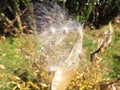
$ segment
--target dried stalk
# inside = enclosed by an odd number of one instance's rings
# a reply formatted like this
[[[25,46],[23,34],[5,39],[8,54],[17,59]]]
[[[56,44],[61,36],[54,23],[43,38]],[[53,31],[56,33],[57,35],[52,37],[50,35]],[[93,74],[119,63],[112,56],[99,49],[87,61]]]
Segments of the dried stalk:
[[[15,26],[13,26],[17,19],[18,18],[13,18],[15,19],[11,20],[2,13],[1,16],[5,19],[6,23],[5,24],[6,28],[4,30],[5,34],[6,32],[10,32],[10,30],[9,30],[11,26],[13,27]],[[20,12],[19,17],[23,15],[27,9],[26,9],[21,13]],[[16,31],[17,31],[17,30],[16,29]]]
[[[113,32],[113,30],[110,22],[109,25],[110,29],[106,31],[103,33],[101,33],[98,39],[98,46],[97,44],[98,48],[98,49],[92,53],[91,54],[90,56],[91,62],[95,61],[96,63],[97,60],[101,61],[102,59],[101,55],[106,49],[109,45],[112,40]]]

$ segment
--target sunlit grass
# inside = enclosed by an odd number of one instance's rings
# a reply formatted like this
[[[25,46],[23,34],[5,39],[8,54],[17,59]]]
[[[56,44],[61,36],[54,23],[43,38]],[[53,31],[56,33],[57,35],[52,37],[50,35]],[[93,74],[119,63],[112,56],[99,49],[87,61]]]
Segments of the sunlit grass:
[[[32,52],[30,44],[32,41],[32,36],[24,36],[22,37],[17,38],[13,37],[8,37],[4,40],[0,40],[1,44],[0,42],[0,65],[2,65],[6,68],[4,69],[0,69],[0,75],[1,73],[0,82],[0,89],[3,90],[12,90],[13,86],[15,86],[14,84],[10,83],[10,79],[7,77],[10,75],[17,76],[21,77],[19,76],[26,71],[27,71],[27,74],[29,70],[30,71],[31,67],[30,69],[31,64],[30,61],[31,63],[30,58],[32,58],[28,55],[27,57],[27,54],[33,53]],[[30,76],[32,75],[29,75],[25,77],[29,78],[32,77]],[[30,73],[29,71],[29,74],[33,72],[31,71]],[[31,37],[31,41],[30,39]]]
[[[72,90],[74,88],[78,89],[79,87],[79,90],[101,90],[100,88],[103,83],[110,83],[112,79],[113,80],[119,80],[120,78],[120,48],[119,49],[120,41],[119,35],[120,31],[118,29],[113,36],[112,41],[105,51],[101,54],[102,58],[102,60],[99,64],[95,65],[90,63],[90,53],[95,51],[97,48],[97,41],[98,33],[102,31],[94,31],[86,32],[84,35],[84,43],[83,45],[85,49],[85,51],[87,55],[86,56],[88,57],[86,57],[89,62],[87,67],[86,68],[82,73],[82,70],[81,69],[79,70],[77,75],[75,79],[71,82],[68,90]],[[108,28],[106,28],[104,26],[103,30]],[[80,68],[82,68],[81,66]]]
[[[41,88],[39,89],[46,90],[49,88],[50,88],[50,81],[52,80],[46,80],[50,78],[49,77],[48,73],[43,70],[40,69],[38,70],[32,66],[34,63],[35,50],[37,50],[35,44],[36,40],[35,39],[34,40],[32,35],[23,35],[25,36],[17,37],[18,38],[12,37],[8,37],[4,40],[1,39],[0,42],[0,65],[2,65],[6,68],[5,69],[1,69],[0,67],[0,89],[3,90],[11,90],[16,87],[14,86],[21,85],[22,88],[29,88],[25,90],[35,90],[37,86]],[[102,60],[98,66],[93,65],[90,61],[90,53],[96,50],[97,40],[98,35],[97,32],[101,32],[99,30],[94,32],[92,31],[88,31],[84,33],[83,47],[85,52],[88,66],[85,67],[87,68],[82,69],[82,67],[77,71],[77,75],[73,81],[69,84],[68,90],[73,90],[77,88],[77,89],[82,90],[89,90],[95,88],[97,90],[101,89],[99,87],[99,82],[101,82],[104,80],[109,80],[113,79],[117,80],[120,79],[120,37],[120,31],[118,27],[118,29],[113,36],[112,42],[110,44],[106,51],[102,53]],[[62,44],[66,47],[71,48],[71,45],[73,45],[73,40],[69,38]],[[13,83],[11,79],[10,80],[9,75],[16,76],[17,76],[22,79],[18,82],[14,81],[16,83]],[[41,57],[40,60],[41,62],[43,58],[45,56],[40,53]],[[32,84],[28,84],[29,80],[30,81],[34,82],[33,86],[30,85]],[[42,68],[44,69],[44,66],[42,67],[43,64],[39,63]],[[57,58],[60,56],[54,56]],[[27,83],[27,84],[22,83],[25,82]],[[35,72],[38,72],[36,75]],[[38,74],[39,72],[39,76]]]

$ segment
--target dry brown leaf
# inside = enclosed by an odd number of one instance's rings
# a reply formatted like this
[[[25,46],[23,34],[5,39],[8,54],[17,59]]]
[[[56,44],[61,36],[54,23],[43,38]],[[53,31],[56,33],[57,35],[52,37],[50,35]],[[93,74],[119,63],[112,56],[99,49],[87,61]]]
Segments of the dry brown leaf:
[[[35,89],[40,90],[40,88],[35,84],[31,81],[29,81],[28,84],[35,88]]]
[[[4,53],[2,54],[0,54],[0,56],[6,56],[6,54]]]
[[[4,74],[0,74],[0,78],[3,78],[4,76]]]
[[[48,87],[46,83],[39,83],[42,84],[40,85],[44,87]]]
[[[18,77],[18,76],[8,75],[8,78],[12,81],[17,81],[21,79]]]
[[[0,64],[0,69],[6,69],[4,65]]]
[[[11,90],[15,90],[19,87],[16,86]]]

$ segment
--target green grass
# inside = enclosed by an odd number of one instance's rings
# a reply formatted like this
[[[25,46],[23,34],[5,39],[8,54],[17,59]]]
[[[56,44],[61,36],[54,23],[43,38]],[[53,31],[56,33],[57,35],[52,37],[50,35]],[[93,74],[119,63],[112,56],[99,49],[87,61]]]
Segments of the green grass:
[[[108,62],[109,66],[112,70],[111,73],[110,72],[108,76],[111,78],[120,80],[120,47],[119,49],[120,45],[120,31],[117,31],[115,35],[114,36],[113,40],[110,46],[104,56],[104,57],[106,60],[107,58],[106,63]],[[112,64],[109,64],[110,63]]]
[[[117,29],[119,30],[116,30],[116,31],[113,35],[112,41],[105,51],[105,52],[102,53],[101,56],[102,54],[102,59],[103,67],[107,68],[109,73],[106,72],[106,74],[104,78],[107,78],[119,80],[120,78],[120,47],[119,49],[120,45],[120,31],[118,27]],[[89,56],[90,52],[92,52],[96,50],[96,46],[97,42],[96,43],[92,43],[96,40],[97,40],[97,37],[99,37],[94,35],[96,34],[97,36],[97,33],[95,33],[91,31],[91,34],[84,35],[84,47],[87,47],[88,48],[86,54],[87,52],[87,59]],[[89,39],[90,36],[94,37],[91,39]],[[101,31],[96,31],[99,32]]]
[[[32,87],[28,84],[24,84],[26,85],[24,86],[23,82],[33,81],[37,82],[41,80],[34,81],[39,78],[32,73],[34,73],[36,69],[32,68],[31,69],[33,62],[31,62],[34,58],[34,56],[33,56],[36,49],[35,49],[33,37],[32,35],[23,35],[25,36],[14,38],[16,37],[7,37],[6,40],[0,40],[0,65],[2,65],[7,69],[0,69],[0,90],[11,90],[18,84],[20,84],[22,87],[29,88],[24,90],[35,90],[35,85],[34,88],[30,89]],[[102,53],[102,65],[103,65],[100,69],[104,71],[97,70],[99,71],[96,72],[100,73],[104,72],[105,74],[104,70],[108,69],[103,79],[110,78],[108,79],[113,79],[117,80],[120,79],[120,30],[118,30],[117,29],[116,34],[113,35],[113,39],[112,42],[106,50],[106,51]],[[96,43],[97,37],[97,36],[94,32],[90,31],[87,31],[87,33],[84,33],[83,47],[84,47],[86,55],[86,57],[89,63],[90,56],[90,53],[96,50],[96,46],[97,42]],[[12,83],[12,82],[8,76],[8,75],[17,76],[21,78],[21,79],[17,84],[16,80],[15,83]],[[44,76],[43,77],[41,81],[45,82],[49,76],[44,72],[39,73]],[[69,37],[67,40],[66,38],[65,44],[66,46],[71,47],[71,44],[68,42],[72,42],[71,41]],[[91,72],[95,74],[95,71],[94,70]],[[82,79],[81,81],[86,84],[84,81]],[[89,84],[90,86],[92,82],[90,82]],[[26,71],[27,75],[23,73],[25,73]],[[40,86],[38,83],[36,84],[39,86]],[[84,85],[82,86],[86,86],[88,85]],[[85,79],[88,80],[89,82],[89,79]],[[44,88],[46,87],[41,87]],[[99,30],[98,31],[99,33]],[[90,32],[92,33],[89,33]]]
[[[19,76],[20,78],[20,75],[26,71],[28,72],[30,68],[31,64],[29,60],[29,59],[26,58],[27,53],[31,53],[30,48],[30,42],[32,41],[32,37],[30,36],[26,36],[18,38],[11,37],[7,37],[6,40],[0,40],[1,44],[0,42],[0,65],[2,65],[7,69],[0,69],[0,74],[4,76],[0,78],[0,87],[1,85],[0,89],[3,90],[12,90],[13,86],[16,86],[10,82],[12,81],[8,78],[8,75]],[[26,77],[28,78],[32,77],[31,76],[29,71],[29,75]],[[26,54],[22,51],[26,51],[27,52]],[[31,39],[31,40],[29,39],[30,37]],[[7,85],[8,84],[10,85]]]
[[[118,80],[120,79],[120,47],[119,49],[120,45],[120,31],[118,27],[117,29],[114,33],[113,36],[112,41],[105,51],[105,52],[102,53],[102,62],[103,62],[105,67],[110,70],[108,70],[109,73],[106,72],[106,74],[104,78],[106,78]]]

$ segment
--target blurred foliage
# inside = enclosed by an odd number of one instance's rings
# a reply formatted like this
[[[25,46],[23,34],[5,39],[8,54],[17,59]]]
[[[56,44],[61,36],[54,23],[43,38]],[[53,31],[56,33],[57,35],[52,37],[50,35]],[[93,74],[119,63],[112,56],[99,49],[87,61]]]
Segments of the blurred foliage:
[[[114,17],[118,16],[120,12],[120,1],[118,0],[2,0],[0,4],[0,34],[9,34],[16,35],[18,33],[29,31],[27,30],[32,28],[29,27],[30,25],[27,26],[27,25],[30,21],[25,20],[25,18],[30,18],[30,14],[28,10],[24,10],[30,8],[32,4],[32,2],[37,1],[42,2],[46,2],[53,1],[57,3],[62,4],[71,14],[77,18],[80,22],[85,23],[85,25],[89,25],[91,27],[99,28],[103,25],[108,24],[108,22],[114,19]]]
[[[93,8],[94,1],[92,2],[88,2],[88,0],[73,0],[75,1],[71,0],[67,0],[66,2],[66,6],[76,17],[77,15],[77,19],[82,22],[86,22],[88,19],[91,12]]]
[[[96,28],[100,28],[100,26],[107,24],[108,24],[109,21],[113,20],[113,18],[117,16],[118,14],[119,16],[120,8],[120,1],[118,0],[67,0],[66,3],[66,8],[68,8],[76,17],[77,15],[77,19],[82,22],[85,22],[86,24],[91,26],[92,25],[96,27]]]
[[[31,3],[31,0],[2,0],[0,4],[0,34],[5,35],[3,34],[7,35],[11,35],[16,36],[22,32],[23,32],[23,31],[25,28],[24,22],[22,22],[22,18],[24,13],[26,12],[26,8],[30,7]]]

